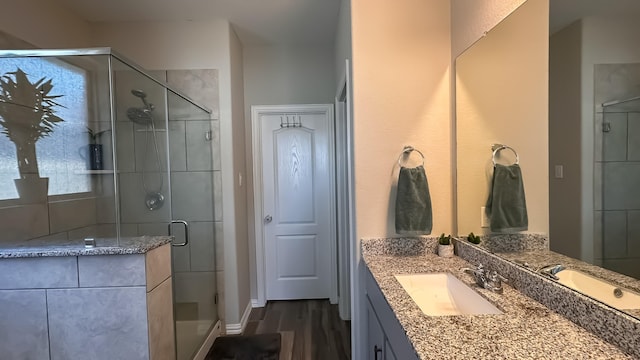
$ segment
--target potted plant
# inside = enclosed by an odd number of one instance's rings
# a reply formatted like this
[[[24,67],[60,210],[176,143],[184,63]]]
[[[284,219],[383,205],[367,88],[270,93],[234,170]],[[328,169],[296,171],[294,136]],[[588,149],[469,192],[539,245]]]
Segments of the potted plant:
[[[45,202],[47,198],[48,186],[48,178],[40,178],[35,145],[38,140],[51,134],[57,124],[64,120],[55,115],[56,107],[63,107],[55,100],[63,95],[49,95],[53,87],[51,79],[47,80],[44,77],[32,83],[25,72],[19,68],[14,72],[8,72],[0,77],[0,120],[1,132],[7,136],[15,145],[20,178],[14,180],[21,200],[26,203]]]
[[[452,257],[454,254],[454,250],[453,245],[451,239],[451,235],[449,235],[445,236],[443,232],[438,239],[438,248],[437,252],[439,256],[444,257]]]
[[[476,235],[472,232],[467,236],[467,240],[472,243],[475,244],[479,244],[481,241],[480,237]]]

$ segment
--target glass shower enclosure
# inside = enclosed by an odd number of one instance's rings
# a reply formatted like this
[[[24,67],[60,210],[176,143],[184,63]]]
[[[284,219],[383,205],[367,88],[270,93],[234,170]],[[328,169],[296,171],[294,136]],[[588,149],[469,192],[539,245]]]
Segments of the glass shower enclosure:
[[[213,144],[211,111],[165,83],[166,71],[155,71],[153,75],[108,48],[93,49],[0,51],[0,241],[0,245],[25,246],[64,246],[83,243],[87,239],[94,238],[97,246],[116,246],[130,238],[148,235],[175,235],[172,245],[173,285],[177,359],[189,359],[197,352],[207,336],[219,322],[216,300],[213,162]]]
[[[603,267],[640,279],[640,207],[640,191],[637,186],[640,182],[640,96],[632,96],[604,102],[596,118],[596,155],[595,170],[596,182],[595,212],[596,237],[599,241],[596,245],[596,260],[600,260]]]

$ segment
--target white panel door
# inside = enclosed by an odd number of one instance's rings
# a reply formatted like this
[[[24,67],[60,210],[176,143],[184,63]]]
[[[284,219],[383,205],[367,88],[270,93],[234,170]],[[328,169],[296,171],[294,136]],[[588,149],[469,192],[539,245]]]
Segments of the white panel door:
[[[262,124],[262,153],[264,236],[266,300],[329,298],[331,287],[331,243],[333,236],[330,221],[330,167],[333,163],[329,155],[329,119],[327,113],[310,112],[291,114],[262,114],[260,120]],[[301,122],[301,127],[281,127],[288,122]]]

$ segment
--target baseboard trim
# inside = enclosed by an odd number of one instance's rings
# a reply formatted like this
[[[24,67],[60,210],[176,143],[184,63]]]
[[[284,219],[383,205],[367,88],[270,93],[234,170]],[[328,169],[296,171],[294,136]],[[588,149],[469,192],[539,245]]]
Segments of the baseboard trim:
[[[253,308],[258,308],[265,307],[266,305],[265,303],[261,303],[258,299],[251,299],[251,304]]]
[[[212,346],[214,341],[217,337],[221,335],[221,323],[219,319],[212,331],[211,331],[198,351],[192,360],[204,360],[208,352]]]
[[[242,334],[248,322],[249,316],[252,309],[252,302],[249,302],[247,305],[240,321],[240,323],[232,324],[227,324],[226,327],[226,334],[229,335],[237,335]]]

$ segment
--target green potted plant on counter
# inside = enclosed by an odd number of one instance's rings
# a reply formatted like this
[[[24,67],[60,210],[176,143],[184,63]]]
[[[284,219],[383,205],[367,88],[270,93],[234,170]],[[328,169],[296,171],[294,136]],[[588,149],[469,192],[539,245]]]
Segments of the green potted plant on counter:
[[[56,107],[63,107],[55,100],[63,95],[49,95],[53,87],[51,79],[47,80],[44,77],[32,83],[25,72],[19,68],[14,72],[8,72],[0,77],[0,121],[1,131],[15,144],[18,167],[20,178],[14,180],[19,195],[22,203],[46,202],[48,190],[48,178],[40,178],[36,150],[36,141],[52,133],[56,125],[64,120],[55,115]]]
[[[467,240],[472,243],[475,244],[479,244],[481,241],[480,237],[476,235],[472,232],[467,236]]]
[[[437,252],[439,256],[444,257],[452,257],[454,254],[454,249],[451,238],[451,234],[446,236],[443,232],[438,239],[438,248]]]

